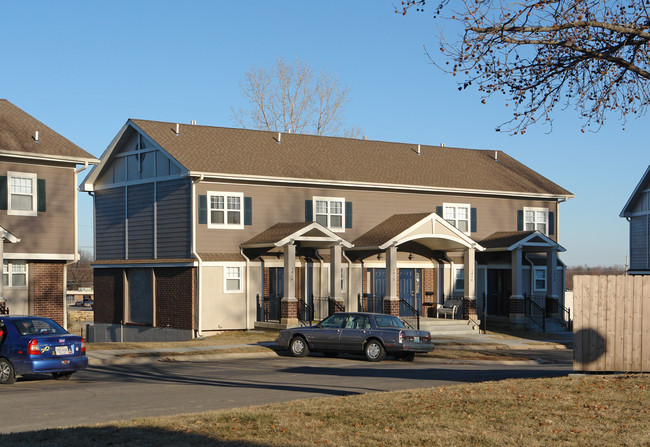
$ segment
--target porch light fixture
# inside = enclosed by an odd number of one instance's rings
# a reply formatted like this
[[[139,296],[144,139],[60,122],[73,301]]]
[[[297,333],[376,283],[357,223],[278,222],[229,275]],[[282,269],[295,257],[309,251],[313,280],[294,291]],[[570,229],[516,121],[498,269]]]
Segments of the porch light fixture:
[[[412,253],[409,253],[408,258],[410,262],[413,258],[414,257]]]
[[[278,260],[279,259],[280,259],[282,255],[282,253],[278,251],[278,252],[275,253]]]
[[[378,253],[377,256],[377,260],[381,260],[381,253]]]

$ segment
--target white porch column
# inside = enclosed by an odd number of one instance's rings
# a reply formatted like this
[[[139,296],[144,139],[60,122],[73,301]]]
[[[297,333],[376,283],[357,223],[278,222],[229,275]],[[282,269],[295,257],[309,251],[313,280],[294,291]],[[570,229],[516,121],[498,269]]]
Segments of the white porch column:
[[[284,246],[284,295],[281,300],[282,306],[281,324],[298,324],[298,301],[296,297],[295,264],[295,256],[296,246],[292,243]]]
[[[393,245],[388,248],[386,252],[386,295],[384,299],[384,313],[395,315],[399,315],[399,302],[398,281],[397,258],[397,246]]]
[[[341,287],[341,244],[337,244],[330,247],[330,293],[331,297],[337,300],[342,300]]]
[[[475,278],[476,276],[475,272],[476,268],[475,257],[475,248],[469,248],[465,250],[464,257],[464,293],[465,297],[475,301],[476,297],[476,282]]]
[[[510,325],[512,329],[525,329],[525,303],[523,293],[523,280],[522,257],[522,248],[518,248],[512,251],[511,258],[512,282],[512,294],[509,299],[509,315]]]
[[[4,241],[5,241],[4,237],[0,236],[0,266],[4,266]],[[3,281],[0,281],[0,308],[2,308],[6,306],[6,299],[4,298],[3,291]]]

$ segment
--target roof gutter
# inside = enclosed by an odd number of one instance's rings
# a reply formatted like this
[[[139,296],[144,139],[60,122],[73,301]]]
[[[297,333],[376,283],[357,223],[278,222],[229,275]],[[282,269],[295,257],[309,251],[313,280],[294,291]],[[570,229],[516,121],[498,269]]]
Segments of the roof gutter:
[[[409,191],[434,192],[498,196],[537,198],[560,200],[565,201],[576,196],[572,194],[557,194],[508,191],[484,190],[445,187],[423,186],[399,184],[380,183],[341,181],[318,179],[311,179],[284,177],[274,177],[250,175],[241,175],[221,173],[215,173],[195,171],[190,171],[189,176],[197,176],[201,175],[207,178],[222,180],[245,181],[256,181],[274,183],[293,183],[299,185],[307,184],[311,185],[332,186],[342,186],[372,189],[395,189]]]

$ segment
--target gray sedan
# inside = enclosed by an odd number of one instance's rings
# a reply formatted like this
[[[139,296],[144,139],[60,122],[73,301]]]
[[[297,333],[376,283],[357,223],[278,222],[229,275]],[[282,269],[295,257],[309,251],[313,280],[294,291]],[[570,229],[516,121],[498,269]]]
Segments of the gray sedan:
[[[433,348],[429,332],[407,328],[404,322],[397,317],[391,315],[370,313],[335,313],[314,326],[293,328],[280,331],[277,341],[280,347],[288,348],[293,356],[300,357],[308,355],[310,351],[324,352],[326,355],[342,353],[364,353],[368,361],[381,361],[387,354],[392,355],[396,358],[412,361],[416,352],[431,352]]]

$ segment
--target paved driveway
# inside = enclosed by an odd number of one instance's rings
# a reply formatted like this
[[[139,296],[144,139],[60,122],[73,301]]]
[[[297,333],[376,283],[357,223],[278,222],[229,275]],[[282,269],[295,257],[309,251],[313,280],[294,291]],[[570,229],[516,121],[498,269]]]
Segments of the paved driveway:
[[[307,398],[344,395],[446,385],[509,378],[563,376],[571,372],[571,364],[466,364],[460,363],[448,364],[438,360],[419,358],[410,363],[389,360],[379,363],[370,363],[358,358],[328,358],[312,356],[302,359],[283,357],[256,359],[240,359],[205,362],[160,362],[148,364],[120,365],[96,367],[77,373],[68,381],[56,381],[47,376],[33,376],[21,379],[14,385],[1,387],[3,408],[28,409],[28,411],[3,411],[3,422],[0,426],[0,433],[36,430],[152,416],[170,415],[249,406]]]

